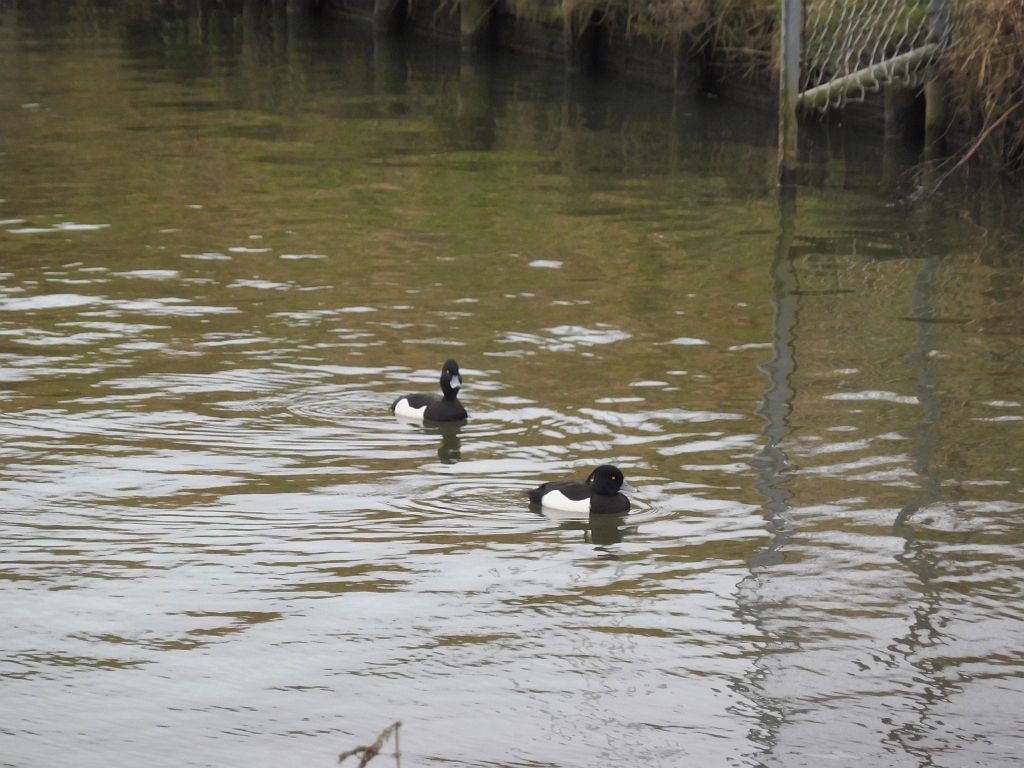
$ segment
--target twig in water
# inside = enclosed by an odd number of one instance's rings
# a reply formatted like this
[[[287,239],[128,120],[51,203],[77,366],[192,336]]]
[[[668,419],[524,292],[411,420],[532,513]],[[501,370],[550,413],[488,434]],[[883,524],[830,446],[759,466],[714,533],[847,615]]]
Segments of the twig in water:
[[[361,755],[357,768],[364,768],[374,757],[378,755],[388,737],[394,734],[395,740],[395,748],[396,766],[400,758],[398,746],[399,732],[401,721],[396,721],[383,730],[372,744],[365,746],[359,746],[340,754],[338,758],[339,764],[352,755]]]
[[[1011,106],[996,120],[983,130],[974,143],[969,149],[965,151],[962,157],[932,185],[931,191],[935,191],[939,186],[970,159],[979,149],[992,132],[1009,118],[1011,114],[1024,105],[1024,98]]]

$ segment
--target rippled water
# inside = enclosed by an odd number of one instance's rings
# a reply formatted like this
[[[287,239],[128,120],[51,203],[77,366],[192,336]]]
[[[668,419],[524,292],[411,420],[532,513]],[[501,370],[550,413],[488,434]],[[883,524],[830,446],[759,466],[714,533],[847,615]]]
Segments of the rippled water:
[[[857,145],[816,146],[794,220],[781,219],[774,192],[772,120],[720,104],[681,104],[625,84],[565,81],[557,70],[517,60],[474,65],[431,45],[375,43],[359,24],[303,29],[298,18],[211,8],[189,17],[0,2],[0,402],[1,573],[0,766],[324,766],[400,718],[402,763],[510,766],[968,766],[1015,766],[1024,748],[1023,622],[1024,242],[977,200],[978,219],[934,203],[911,203]],[[525,489],[614,461],[638,489],[627,517],[563,520],[529,508]],[[395,395],[434,388],[442,359],[461,361],[470,420],[461,427],[411,427],[387,410]]]

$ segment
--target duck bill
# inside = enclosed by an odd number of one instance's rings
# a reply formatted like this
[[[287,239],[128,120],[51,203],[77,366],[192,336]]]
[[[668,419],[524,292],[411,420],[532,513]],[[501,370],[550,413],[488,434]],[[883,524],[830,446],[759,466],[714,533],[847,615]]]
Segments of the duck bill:
[[[633,493],[637,492],[637,489],[629,483],[624,481],[620,489],[622,492]]]
[[[453,375],[450,380],[449,387],[454,390],[457,390],[461,388],[461,380],[459,375]]]

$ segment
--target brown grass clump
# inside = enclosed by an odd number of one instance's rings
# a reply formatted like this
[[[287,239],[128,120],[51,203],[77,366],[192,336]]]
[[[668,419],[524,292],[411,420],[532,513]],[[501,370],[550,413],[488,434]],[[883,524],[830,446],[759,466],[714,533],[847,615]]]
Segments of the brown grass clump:
[[[769,71],[776,65],[778,42],[779,0],[718,0],[712,4],[714,12],[708,16],[708,22],[702,31],[703,35],[694,41],[700,48],[709,50],[715,59],[741,65],[739,72],[748,76],[761,72]]]
[[[959,121],[980,135],[989,132],[983,148],[997,162],[1009,170],[1024,171],[1024,0],[960,0],[954,3],[956,14],[950,47],[939,63],[949,83],[950,101]]]

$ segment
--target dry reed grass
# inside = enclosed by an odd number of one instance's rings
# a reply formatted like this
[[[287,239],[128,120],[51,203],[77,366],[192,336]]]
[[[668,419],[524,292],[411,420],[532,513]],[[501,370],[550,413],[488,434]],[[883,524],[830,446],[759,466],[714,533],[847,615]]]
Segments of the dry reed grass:
[[[1024,171],[1024,0],[959,0],[954,3],[956,14],[950,47],[939,63],[948,84],[949,100],[961,125],[986,139],[978,146],[1000,165],[1011,171]]]

